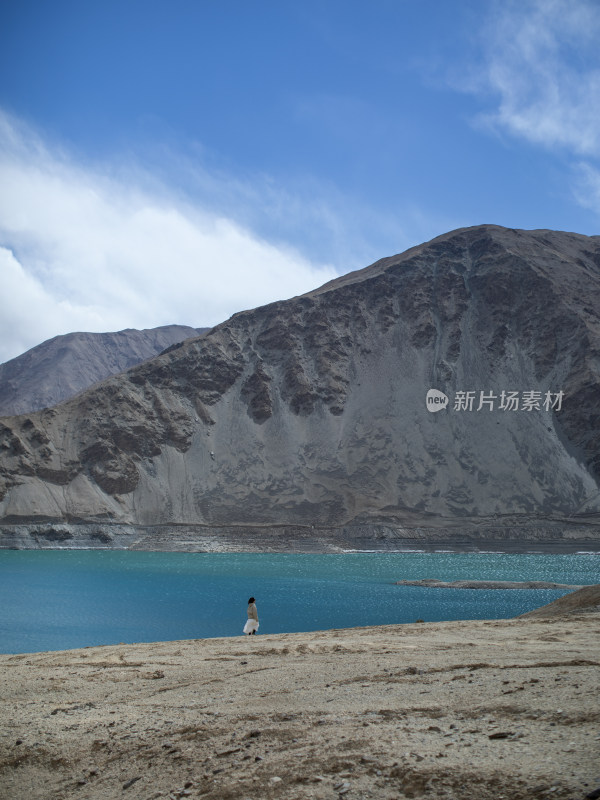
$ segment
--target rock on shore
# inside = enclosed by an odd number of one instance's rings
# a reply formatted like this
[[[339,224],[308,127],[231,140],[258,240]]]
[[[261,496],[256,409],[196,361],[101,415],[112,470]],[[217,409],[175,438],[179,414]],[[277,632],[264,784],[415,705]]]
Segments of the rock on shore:
[[[576,614],[597,612],[600,613],[600,585],[593,585],[583,587],[577,591],[566,595],[551,603],[521,615],[521,618],[535,617],[540,618],[546,617],[565,616]]]

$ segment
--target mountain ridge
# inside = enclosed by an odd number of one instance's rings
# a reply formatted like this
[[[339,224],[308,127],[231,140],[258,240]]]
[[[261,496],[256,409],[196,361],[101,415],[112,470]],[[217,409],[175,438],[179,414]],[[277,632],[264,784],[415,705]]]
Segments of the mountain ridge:
[[[188,338],[200,335],[210,329],[178,325],[166,325],[155,328],[138,330],[129,328],[121,331],[102,333],[76,332],[52,337],[11,360],[0,364],[0,416],[17,415],[50,407],[88,388],[95,383],[129,368],[158,354],[165,349]]]

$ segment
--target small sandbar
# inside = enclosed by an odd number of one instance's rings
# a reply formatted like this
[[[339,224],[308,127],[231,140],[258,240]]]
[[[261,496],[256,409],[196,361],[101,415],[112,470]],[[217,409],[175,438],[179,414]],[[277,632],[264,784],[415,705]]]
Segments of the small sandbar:
[[[416,586],[431,588],[482,589],[486,590],[505,589],[513,590],[518,589],[550,589],[574,591],[583,588],[581,585],[571,585],[558,583],[538,581],[499,581],[467,580],[445,581],[434,579],[423,579],[419,580],[405,580],[397,581],[395,585]]]

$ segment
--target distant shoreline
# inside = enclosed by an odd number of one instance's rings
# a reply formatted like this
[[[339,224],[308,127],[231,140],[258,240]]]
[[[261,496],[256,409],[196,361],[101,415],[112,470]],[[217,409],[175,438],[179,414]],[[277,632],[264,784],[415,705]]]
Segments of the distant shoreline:
[[[345,554],[365,554],[417,552],[428,553],[486,554],[496,553],[501,554],[531,555],[542,554],[600,554],[600,542],[589,542],[576,544],[556,542],[528,544],[491,542],[483,542],[478,545],[450,545],[443,543],[420,544],[398,548],[346,549],[339,551]]]
[[[258,554],[374,555],[412,553],[500,554],[531,555],[589,554],[595,555],[600,553],[600,540],[571,542],[564,541],[532,542],[481,541],[476,544],[464,542],[459,543],[410,541],[400,542],[361,542],[361,546],[350,547],[348,542],[311,540],[267,542],[264,547],[258,547],[255,541],[247,545],[242,541],[179,541],[161,542],[161,546],[153,546],[148,541],[141,547],[139,542],[132,542],[129,546],[92,543],[88,541],[62,546],[46,539],[32,539],[16,543],[12,537],[6,536],[0,526],[0,551],[45,551],[152,552],[177,552],[213,554]]]
[[[93,522],[40,521],[36,522],[0,522],[0,549],[27,550],[51,549],[122,550],[166,552],[237,553],[381,553],[404,552],[508,553],[523,554],[532,553],[553,554],[586,552],[593,553],[600,552],[600,524],[578,523],[571,525],[550,520],[531,524],[519,520],[492,527],[467,519],[462,525],[437,523],[419,524],[412,520],[410,524],[361,523],[342,525],[338,527],[307,524],[241,524],[219,525],[186,523],[146,525],[99,521]]]

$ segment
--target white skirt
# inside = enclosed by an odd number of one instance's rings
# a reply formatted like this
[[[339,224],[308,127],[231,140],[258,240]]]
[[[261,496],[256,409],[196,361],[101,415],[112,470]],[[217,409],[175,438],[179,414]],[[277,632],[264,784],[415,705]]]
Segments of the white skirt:
[[[253,619],[248,619],[243,629],[243,634],[250,634],[254,631],[258,630],[259,626],[259,622]]]

